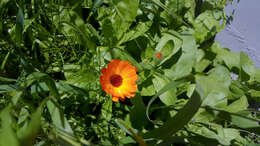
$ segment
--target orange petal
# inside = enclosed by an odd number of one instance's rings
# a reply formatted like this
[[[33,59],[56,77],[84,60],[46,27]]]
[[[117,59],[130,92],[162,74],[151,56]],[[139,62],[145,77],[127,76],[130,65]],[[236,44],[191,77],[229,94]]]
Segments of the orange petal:
[[[102,68],[101,71],[102,74],[104,75],[106,73],[107,69],[106,68]]]
[[[112,96],[112,101],[117,102],[119,101],[119,98],[114,96]]]
[[[131,92],[125,97],[130,98],[135,96],[135,92]]]

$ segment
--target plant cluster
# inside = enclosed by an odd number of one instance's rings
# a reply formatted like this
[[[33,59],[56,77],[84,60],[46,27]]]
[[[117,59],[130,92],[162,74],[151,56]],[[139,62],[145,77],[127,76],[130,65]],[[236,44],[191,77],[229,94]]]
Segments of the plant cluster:
[[[225,0],[30,0],[0,0],[0,132],[0,145],[6,146],[29,145],[41,146],[46,145],[173,145],[195,145],[202,146],[227,145],[238,146],[242,145],[253,146],[259,143],[260,126],[259,112],[249,107],[249,102],[260,102],[260,70],[255,67],[251,59],[244,52],[236,53],[220,46],[214,39],[215,35],[225,27],[228,19],[223,9],[229,1]],[[113,102],[111,96],[102,90],[100,81],[101,71],[114,59],[125,61],[136,67],[138,78],[136,82],[137,86],[135,93],[128,94],[128,98],[123,101]],[[113,100],[118,101],[119,97]]]

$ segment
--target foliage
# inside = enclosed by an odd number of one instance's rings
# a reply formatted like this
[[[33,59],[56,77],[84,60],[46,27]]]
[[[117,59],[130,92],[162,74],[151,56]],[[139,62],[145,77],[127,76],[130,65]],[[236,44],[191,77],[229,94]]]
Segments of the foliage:
[[[0,75],[0,104],[1,114],[0,145],[137,145],[215,145],[248,145],[252,146],[259,142],[259,113],[249,108],[249,101],[260,101],[260,70],[254,66],[252,60],[244,53],[234,53],[214,42],[214,36],[226,25],[226,16],[223,10],[227,2],[226,0],[55,0],[36,0],[32,1],[24,0],[1,0],[0,5],[0,58],[1,62]],[[112,103],[111,97],[103,92],[99,82],[100,70],[113,59],[127,60],[138,69],[138,90],[135,97],[120,103]],[[163,56],[160,60],[154,55],[159,51]]]

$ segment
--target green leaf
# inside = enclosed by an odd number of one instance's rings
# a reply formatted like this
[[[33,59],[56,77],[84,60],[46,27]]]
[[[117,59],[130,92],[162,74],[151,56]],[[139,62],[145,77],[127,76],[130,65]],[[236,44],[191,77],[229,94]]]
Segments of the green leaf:
[[[14,91],[17,87],[11,84],[9,85],[0,85],[0,93],[10,92]]]
[[[183,44],[181,36],[176,32],[174,31],[171,31],[167,32],[162,34],[164,35],[160,39],[155,49],[156,52],[158,52],[162,53],[164,59],[163,60],[159,65],[161,65],[171,58],[172,56],[178,52],[180,48]]]
[[[17,146],[19,145],[17,137],[12,127],[13,120],[10,114],[11,110],[10,112],[10,107],[6,107],[6,108],[2,110],[0,114],[1,122],[0,139],[0,145],[3,146]]]
[[[149,111],[150,107],[152,104],[156,99],[157,98],[164,93],[173,88],[175,88],[179,86],[181,84],[188,81],[187,79],[179,79],[181,80],[172,81],[166,85],[155,94],[157,95],[155,95],[149,100],[146,110],[146,115],[149,121],[154,122],[150,119],[149,115]]]
[[[236,113],[247,109],[249,105],[247,99],[247,97],[245,96],[240,97],[238,100],[237,100],[233,102],[229,105],[224,108],[224,110],[227,110],[225,111]]]
[[[140,86],[142,87],[140,95],[141,93],[141,96],[153,96],[155,94],[155,90],[152,80],[151,76],[150,78],[147,79],[143,82],[142,83]]]
[[[225,26],[225,18],[224,21],[221,26],[220,19],[221,21],[222,17],[216,17],[216,15],[217,15],[221,16],[223,12],[219,10],[208,10],[202,13],[197,17],[196,17],[194,25],[195,29],[194,35],[196,39],[197,42],[202,43],[202,42],[210,39],[211,38]]]
[[[113,58],[120,58],[122,60],[128,61],[137,68],[138,72],[142,72],[143,69],[141,65],[131,56],[125,51],[121,49],[117,48],[113,48],[112,50],[112,54]]]
[[[224,128],[224,130],[222,127],[217,129],[218,131],[218,140],[221,144],[226,145],[230,145],[232,140],[239,136],[240,134],[238,130],[236,129],[228,128]]]
[[[19,7],[19,8],[16,19],[16,26],[15,30],[16,34],[15,32],[16,43],[19,47],[20,46],[23,38],[23,34],[24,22],[24,18],[22,9]]]
[[[229,71],[224,67],[219,65],[215,68],[209,71],[209,75],[207,76],[196,75],[196,79],[205,90],[205,94],[207,97],[204,102],[203,105],[207,105],[223,107],[224,106],[227,104],[227,98],[229,95],[230,94],[229,87],[231,83],[231,79]]]
[[[250,59],[248,55],[242,52],[240,54],[240,61],[241,69],[246,73],[249,75],[251,80],[255,80],[254,79],[256,73],[256,69],[255,69],[253,61]]]
[[[197,112],[203,100],[203,93],[202,89],[196,89],[192,96],[186,105],[180,110],[178,112],[175,116],[171,118],[163,124],[164,125],[160,127],[151,131],[144,135],[145,138],[149,138],[166,139],[170,137],[175,133],[184,127],[193,117]],[[200,88],[199,86],[197,83],[197,87]]]
[[[251,131],[256,132],[259,134],[260,132],[260,128],[258,123],[260,122],[259,120],[253,120],[249,118],[244,118],[246,117],[250,117],[248,116],[252,113],[250,112],[246,112],[240,111],[242,112],[237,113],[243,116],[235,115],[229,115],[230,120],[231,118],[232,125],[235,125],[241,128],[246,129],[251,129]]]
[[[11,83],[12,82],[16,82],[16,80],[14,79],[12,79],[4,77],[0,77],[0,82]]]
[[[110,121],[111,120],[113,111],[112,110],[112,100],[109,98],[103,103],[101,111],[102,115],[103,118],[107,120],[105,121]]]
[[[116,44],[117,40],[116,30],[113,28],[113,25],[110,18],[105,18],[102,22],[102,34],[104,35],[105,39],[105,43],[109,46],[114,46]]]
[[[91,31],[89,31],[88,26],[84,23],[84,19],[83,21],[82,18],[79,17],[77,13],[70,9],[62,9],[62,11],[58,13],[60,14],[54,17],[54,23],[62,32],[65,36],[69,38],[72,36],[73,36],[73,38],[77,40],[77,42],[89,49],[93,49],[93,51],[96,47],[96,44],[92,41],[90,37]]]
[[[125,122],[120,119],[116,119],[115,121],[118,126],[122,129],[129,134],[134,137],[139,144],[141,146],[146,146],[146,144],[143,138],[135,133],[133,129],[126,124]]]
[[[28,125],[25,129],[21,129],[18,131],[18,135],[20,142],[21,145],[33,145],[35,142],[35,138],[36,138],[41,126],[41,116],[43,109],[44,103],[45,105],[46,99],[37,109],[32,115],[31,118],[31,120]]]
[[[232,96],[229,97],[229,99],[235,99],[240,98],[240,97],[245,95],[244,90],[240,88],[242,88],[242,87],[241,83],[238,81],[232,80],[232,82],[230,86],[230,91],[232,95]]]
[[[216,124],[211,124],[206,127],[202,126],[203,127],[197,127],[195,131],[195,133],[196,133],[207,138],[213,139],[217,140],[220,144],[225,145],[230,145],[232,140],[233,140],[239,136],[240,134],[238,130],[236,129],[228,128],[224,128],[220,125]]]
[[[56,131],[58,131],[60,134],[72,137],[74,136],[74,134],[71,127],[70,126],[63,112],[57,107],[58,103],[56,102],[54,100],[54,98],[52,101],[48,101],[47,103],[47,107],[49,112],[51,116],[52,122],[55,127]],[[55,103],[54,105],[54,101]]]
[[[200,62],[196,63],[195,68],[196,72],[203,72],[211,63],[211,61],[207,59],[202,59]]]
[[[151,1],[160,7],[168,13],[172,18],[177,20],[177,21],[181,22],[185,25],[188,26],[188,25],[185,21],[184,22],[182,18],[177,15],[168,8],[167,9],[167,5],[166,7],[160,0],[153,0]]]
[[[257,91],[252,89],[248,91],[250,95],[255,101],[260,102],[260,91]]]
[[[140,129],[146,125],[148,120],[147,119],[145,113],[146,108],[144,103],[143,102],[142,97],[138,94],[133,98],[131,100],[132,105],[133,103],[133,107],[131,111],[130,112],[130,116],[131,124],[133,128]]]
[[[67,64],[63,66],[64,70],[65,77],[66,79],[65,83],[73,85],[79,88],[85,89],[85,90],[89,89],[90,85],[92,84],[96,84],[96,76],[94,71],[93,73],[93,70],[82,68],[81,69],[79,65],[69,64]]]
[[[28,87],[32,85],[35,81],[42,82],[40,81],[44,81],[49,89],[49,90],[51,93],[55,98],[59,98],[60,96],[56,86],[55,81],[46,74],[44,73],[38,72],[34,72],[28,76],[26,82],[25,81],[25,86]]]
[[[240,53],[236,52],[232,52],[229,50],[225,48],[221,48],[220,44],[216,42],[217,43],[214,43],[211,47],[213,52],[217,54],[216,59],[216,60],[223,61],[227,65],[230,70],[233,68],[241,69],[240,68]]]
[[[11,52],[9,51],[6,55],[3,61],[2,62],[0,70],[1,68],[1,72],[3,72],[5,68],[5,66],[9,57],[9,56]]]
[[[140,22],[136,27],[125,33],[118,44],[117,44],[118,46],[123,43],[129,41],[133,40],[139,37],[140,36],[144,35],[144,33],[148,31],[150,28],[152,24],[151,21],[147,21],[149,22]],[[110,35],[111,37],[111,34]]]
[[[241,111],[237,113],[229,112],[228,112],[224,110],[208,107],[202,107],[205,108],[207,110],[214,111],[218,111],[219,113],[218,115],[219,117],[228,121],[230,121],[231,125],[233,125],[247,130],[253,132],[258,133],[260,132],[260,128],[258,122],[259,124],[260,120],[255,118],[252,118],[251,113],[250,111]]]
[[[174,88],[172,89],[167,91],[159,96],[160,99],[164,104],[169,105],[173,105],[176,101],[177,96],[176,95],[176,88]],[[159,74],[155,74],[154,77],[153,81],[152,79],[154,86],[155,90],[158,92],[164,87],[170,83],[170,80],[166,77],[164,76]]]
[[[189,97],[191,97],[196,88],[196,84],[189,84],[188,86],[186,95]]]
[[[0,3],[0,8],[2,8],[5,4],[9,2],[11,0],[1,0]]]
[[[191,73],[192,69],[195,64],[196,60],[196,54],[197,48],[195,40],[193,36],[189,34],[182,34],[181,37],[183,41],[182,48],[182,54],[180,58],[176,64],[172,66],[171,70],[172,70],[171,74],[168,74],[169,77],[171,77],[176,80],[177,79],[181,78],[185,76],[186,76]]]
[[[122,20],[123,19],[124,21],[131,22],[135,19],[135,18],[137,14],[137,10],[139,6],[139,0],[112,0],[113,5],[115,6],[116,10]]]
[[[88,96],[88,94],[84,89],[77,87],[73,85],[68,84],[63,82],[58,82],[60,83],[56,83],[57,89],[60,91],[62,91],[66,93],[77,95],[84,96]]]
[[[13,93],[12,91],[10,95],[12,96],[12,100],[13,104],[17,104],[18,100],[20,99],[23,94],[23,91],[19,90],[14,90]]]

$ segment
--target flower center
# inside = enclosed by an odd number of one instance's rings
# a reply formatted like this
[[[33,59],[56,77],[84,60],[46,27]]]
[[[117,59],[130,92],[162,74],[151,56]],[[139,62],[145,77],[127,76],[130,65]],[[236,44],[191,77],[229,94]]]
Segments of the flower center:
[[[110,78],[110,82],[114,87],[118,87],[122,84],[122,80],[123,80],[121,76],[116,74],[112,75]]]

